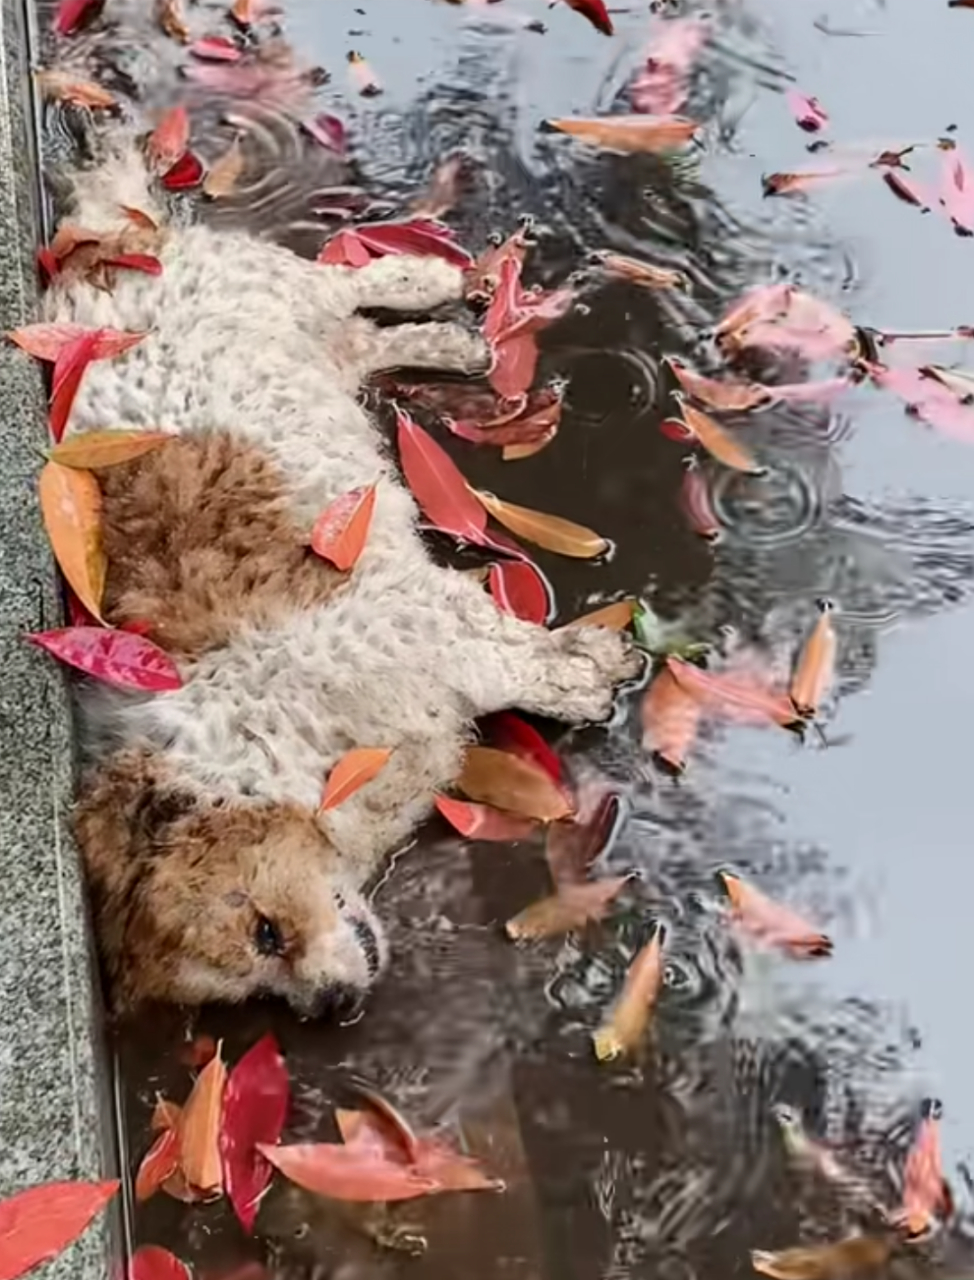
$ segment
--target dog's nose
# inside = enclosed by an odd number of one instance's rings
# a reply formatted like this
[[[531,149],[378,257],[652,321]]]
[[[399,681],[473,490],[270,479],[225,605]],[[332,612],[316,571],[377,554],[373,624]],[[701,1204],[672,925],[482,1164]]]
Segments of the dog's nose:
[[[365,999],[365,992],[349,984],[331,984],[320,994],[319,1001],[318,1016],[339,1021],[347,1021],[355,1017],[361,1012]]]

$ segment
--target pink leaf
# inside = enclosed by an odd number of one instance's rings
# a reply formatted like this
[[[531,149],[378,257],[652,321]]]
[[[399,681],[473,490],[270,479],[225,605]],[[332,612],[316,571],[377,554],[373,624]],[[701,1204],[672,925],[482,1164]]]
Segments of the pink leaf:
[[[101,7],[101,0],[60,0],[55,18],[54,29],[58,35],[69,35],[74,33],[93,13]]]
[[[799,127],[807,132],[818,132],[828,124],[829,117],[817,98],[806,95],[793,88],[788,88],[785,94],[786,100]]]
[[[693,531],[710,542],[720,537],[721,527],[714,511],[706,478],[698,464],[687,468],[681,488],[680,504]]]
[[[548,619],[551,609],[551,596],[550,587],[538,568],[528,560],[516,562],[508,561],[491,565],[488,580],[490,593],[500,609],[525,621],[543,625]]]
[[[70,342],[90,332],[97,336],[92,359],[110,358],[122,354],[136,345],[145,338],[146,332],[127,332],[113,329],[87,330],[76,324],[68,322],[59,324],[34,324],[9,332],[7,336],[20,348],[36,358],[50,362],[56,361],[62,350]]]
[[[191,1274],[189,1268],[167,1249],[153,1245],[147,1245],[139,1248],[132,1256],[128,1271],[128,1280],[190,1280]]]
[[[899,396],[919,418],[948,435],[968,443],[974,443],[974,408],[962,403],[953,392],[935,379],[923,375],[919,370],[890,368],[880,365],[867,365],[868,371],[876,385]]]
[[[316,260],[319,264],[348,266],[356,268],[360,268],[372,260],[372,254],[354,229],[341,230],[327,242],[319,253]]]
[[[343,1201],[372,1202],[381,1201],[394,1202],[423,1196],[438,1188],[432,1179],[419,1176],[411,1167],[376,1154],[337,1144],[305,1144],[286,1146],[259,1144],[258,1149],[269,1162],[294,1183],[319,1195]]]
[[[650,44],[645,68],[634,81],[631,92],[632,108],[638,112],[661,116],[677,115],[684,105],[688,94],[688,76],[693,63],[709,32],[709,24],[703,19],[688,17],[665,20],[658,18],[651,31]]]
[[[41,246],[36,251],[36,260],[42,287],[46,287],[57,275],[60,270],[60,265],[57,257],[49,247]]]
[[[539,355],[537,343],[532,334],[525,335],[495,344],[493,348],[494,360],[489,376],[490,384],[497,394],[508,399],[513,399],[527,392],[535,377]]]
[[[185,190],[196,186],[201,182],[203,175],[203,165],[199,159],[194,153],[187,151],[164,174],[161,180],[164,187],[169,190]]]
[[[60,660],[103,682],[125,689],[152,692],[162,692],[181,688],[183,681],[173,661],[163,650],[142,636],[127,631],[85,626],[64,628],[30,634],[26,638]]]
[[[0,1203],[0,1280],[14,1280],[35,1267],[56,1257],[82,1233],[118,1191],[119,1181],[113,1180],[102,1182],[54,1182],[34,1187],[15,1194]]]
[[[452,231],[442,224],[430,219],[417,218],[408,221],[357,225],[356,231],[361,241],[377,256],[392,254],[405,254],[421,256],[438,256],[461,268],[469,267],[473,261],[470,255],[457,244]]]
[[[63,345],[56,358],[53,374],[49,418],[50,431],[56,443],[61,440],[86,368],[95,357],[99,336],[98,329],[83,332]]]
[[[410,490],[427,518],[434,527],[459,539],[476,544],[484,544],[486,529],[486,511],[474,496],[463,477],[449,456],[423,429],[398,407],[396,411],[398,444],[401,464]]]
[[[964,236],[974,234],[974,174],[959,148],[943,151],[940,193],[941,202],[956,231]]]
[[[188,52],[198,58],[206,61],[229,62],[237,62],[242,56],[242,51],[233,41],[225,37],[215,36],[208,36],[196,40],[189,45]]]
[[[435,803],[438,811],[454,829],[467,838],[491,842],[512,842],[530,838],[537,829],[538,824],[532,820],[505,813],[490,806],[440,796],[436,796]]]
[[[550,823],[547,830],[546,857],[554,884],[560,888],[568,885],[585,883],[592,866],[604,851],[615,828],[619,813],[619,797],[600,782],[580,789],[577,812],[574,817]]]
[[[272,1167],[258,1149],[259,1143],[277,1144],[284,1126],[289,1104],[289,1079],[282,1055],[273,1036],[267,1034],[244,1055],[230,1073],[224,1096],[220,1135],[220,1147],[226,1191],[240,1222],[248,1233],[253,1231],[260,1199],[269,1184],[272,1174]]]
[[[345,126],[341,120],[332,115],[322,113],[311,119],[303,122],[303,127],[310,137],[326,149],[343,158],[347,152],[347,138]]]

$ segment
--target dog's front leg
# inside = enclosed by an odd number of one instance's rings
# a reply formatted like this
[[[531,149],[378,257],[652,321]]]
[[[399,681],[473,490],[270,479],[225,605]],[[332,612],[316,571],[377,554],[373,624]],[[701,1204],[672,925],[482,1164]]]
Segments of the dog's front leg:
[[[342,298],[350,310],[381,309],[426,314],[447,303],[461,300],[464,293],[463,271],[440,258],[429,256],[390,255],[372,261],[360,268],[326,267],[317,266],[315,270],[328,284],[327,304],[331,310],[335,282],[340,279]]]
[[[483,338],[457,324],[428,322],[417,324],[406,324],[380,328],[371,324],[357,336],[354,356],[357,378],[360,383],[374,374],[394,369],[429,369],[469,376],[486,370],[490,364],[490,350]]]

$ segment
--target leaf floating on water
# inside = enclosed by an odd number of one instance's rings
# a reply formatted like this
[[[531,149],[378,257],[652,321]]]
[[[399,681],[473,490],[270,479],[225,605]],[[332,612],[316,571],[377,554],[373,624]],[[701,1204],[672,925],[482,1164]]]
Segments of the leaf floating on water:
[[[952,1197],[943,1173],[939,1127],[940,1103],[932,1100],[926,1106],[926,1113],[921,1120],[908,1153],[903,1172],[903,1198],[901,1210],[895,1215],[895,1221],[904,1228],[911,1237],[924,1235],[935,1226],[938,1218],[949,1216],[953,1208]]]
[[[490,842],[514,842],[530,838],[538,828],[535,820],[518,817],[486,805],[467,802],[438,795],[435,799],[436,808],[451,826],[466,838]]]
[[[93,617],[100,618],[107,568],[101,535],[101,495],[97,480],[91,473],[61,466],[54,462],[48,462],[41,471],[38,484],[39,499],[43,518],[53,552],[63,575],[79,600]]]
[[[765,197],[782,196],[805,193],[824,182],[830,182],[849,175],[853,171],[849,168],[833,167],[825,167],[818,169],[811,169],[786,172],[778,172],[762,177],[762,193]]]
[[[102,8],[102,0],[59,0],[54,22],[54,29],[57,34],[64,36],[73,34],[91,17]]]
[[[572,809],[563,791],[553,779],[539,766],[515,755],[494,748],[474,746],[467,749],[461,773],[455,784],[458,790],[470,799],[514,814],[544,822],[552,821],[568,816]]]
[[[187,151],[190,134],[190,123],[188,113],[184,106],[177,105],[166,112],[150,135],[146,144],[148,155],[160,173],[169,170]]]
[[[676,656],[669,656],[666,662],[667,668],[684,691],[693,697],[705,708],[739,722],[757,725],[771,723],[784,727],[792,726],[797,718],[789,696],[754,680],[708,672]]]
[[[581,786],[576,815],[550,824],[547,829],[545,854],[553,882],[558,889],[568,885],[585,884],[592,866],[605,850],[615,828],[620,806],[618,795],[601,783]]]
[[[165,1128],[157,1137],[141,1162],[135,1180],[135,1197],[137,1202],[141,1203],[150,1199],[179,1168],[180,1158],[179,1134],[175,1128]]]
[[[42,94],[49,99],[96,110],[112,110],[118,105],[117,100],[111,92],[94,82],[75,79],[70,73],[52,69],[38,71],[35,77]]]
[[[490,745],[539,767],[556,783],[561,783],[563,772],[561,760],[538,731],[513,712],[503,711],[489,716],[483,723],[483,730]]]
[[[535,565],[526,560],[498,562],[490,566],[488,581],[490,594],[501,610],[525,621],[541,625],[547,621],[551,608],[551,599],[548,584]]]
[[[13,1280],[43,1263],[55,1258],[84,1231],[115,1195],[120,1185],[117,1180],[99,1182],[53,1182],[30,1188],[12,1195],[0,1202],[0,1280]]]
[[[219,1191],[224,1184],[219,1144],[220,1127],[227,1073],[218,1044],[216,1054],[198,1075],[191,1092],[182,1110],[179,1127],[180,1151],[180,1168],[187,1182],[193,1187],[207,1193]]]
[[[826,359],[848,354],[856,348],[856,331],[850,320],[825,302],[789,284],[776,284],[754,288],[732,306],[714,331],[719,347],[732,353],[752,347],[798,351],[810,359]]]
[[[771,401],[773,392],[762,384],[719,380],[701,376],[676,358],[667,356],[666,360],[682,387],[689,395],[716,410],[730,412],[746,412],[753,409],[766,407]]]
[[[427,218],[416,217],[408,220],[383,223],[359,223],[354,230],[360,241],[376,256],[395,254],[441,257],[448,262],[463,269],[471,266],[472,258],[456,241],[453,231],[440,222]]]
[[[187,1265],[166,1249],[156,1245],[144,1245],[137,1249],[130,1260],[127,1276],[127,1280],[191,1280],[191,1272]]]
[[[941,161],[942,168],[939,192],[941,202],[957,233],[966,236],[974,235],[974,173],[959,147],[943,150]]]
[[[924,377],[935,379],[950,391],[960,400],[966,403],[974,402],[974,373],[964,370],[948,369],[934,365],[927,365],[920,368],[918,372]]]
[[[411,1199],[428,1194],[437,1189],[437,1184],[430,1178],[421,1176],[409,1165],[374,1152],[338,1144],[301,1144],[286,1146],[259,1144],[258,1150],[271,1164],[295,1184],[319,1195],[338,1200],[357,1202],[392,1202]]]
[[[376,484],[360,487],[343,495],[330,504],[314,524],[311,537],[311,547],[316,554],[331,563],[342,572],[347,572],[355,566],[365,546],[373,514],[376,497]]]
[[[652,937],[635,956],[628,971],[622,991],[608,1018],[593,1035],[593,1048],[598,1061],[610,1061],[635,1050],[645,1034],[663,982],[663,951],[664,929],[658,924]]]
[[[440,219],[454,207],[459,199],[461,182],[464,170],[464,156],[451,156],[436,167],[426,191],[411,206],[411,211],[415,216],[431,219]]]
[[[562,885],[555,894],[532,904],[506,923],[505,931],[512,940],[519,941],[559,936],[601,921],[607,913],[611,903],[628,882],[629,876],[608,878],[581,884]]]
[[[65,466],[87,470],[123,464],[152,451],[175,438],[170,433],[116,430],[75,433],[53,447],[49,455],[50,460]]]
[[[785,93],[786,100],[796,122],[802,130],[812,133],[818,132],[829,124],[829,116],[816,97],[809,96],[793,88],[788,88]]]
[[[100,681],[122,689],[146,692],[164,692],[182,688],[183,681],[172,659],[159,647],[144,637],[126,631],[94,626],[64,628],[29,634],[26,638],[65,663]]]
[[[797,914],[763,894],[752,885],[727,872],[719,872],[732,905],[734,917],[745,930],[758,940],[781,949],[796,959],[809,959],[831,956],[833,948],[832,941]]]
[[[925,209],[931,208],[936,202],[936,195],[912,177],[899,172],[885,171],[882,176],[885,183],[895,195],[906,203]]]
[[[774,1252],[751,1250],[752,1265],[756,1271],[775,1280],[850,1280],[854,1277],[883,1266],[891,1253],[891,1242],[886,1239],[863,1236],[856,1236],[837,1243],[805,1247],[797,1247]]]
[[[587,626],[597,626],[616,631],[627,630],[632,624],[637,602],[633,599],[624,599],[602,607],[579,617],[566,624],[564,629]]]
[[[464,541],[482,545],[486,539],[486,515],[485,510],[447,453],[432,438],[429,434],[398,407],[396,411],[398,445],[401,465],[409,488],[424,514],[434,527]]]
[[[466,277],[465,293],[468,299],[490,300],[500,282],[503,265],[509,261],[514,264],[519,275],[524,262],[528,246],[524,230],[519,228],[513,235],[499,245],[493,245],[478,257]]]
[[[940,379],[926,376],[919,370],[894,368],[868,363],[863,365],[875,384],[901,397],[908,410],[927,423],[954,438],[969,443],[974,443],[974,408],[962,402]]]
[[[181,0],[157,0],[156,8],[159,24],[164,33],[180,43],[188,43],[191,38],[191,33],[185,21]]]
[[[707,480],[696,458],[692,456],[687,462],[680,492],[680,504],[693,531],[707,541],[714,542],[722,535],[722,528],[714,510]]]
[[[204,178],[202,186],[203,193],[211,199],[221,199],[233,193],[243,172],[245,163],[239,137],[235,137],[223,155],[216,160]]]
[[[683,272],[672,268],[658,267],[623,255],[610,252],[601,252],[597,255],[600,266],[609,276],[649,289],[675,289],[688,290],[690,281]]]
[[[804,718],[814,718],[818,713],[819,707],[832,682],[834,674],[837,640],[831,616],[832,606],[829,601],[822,601],[819,606],[820,616],[800,655],[790,687],[790,695],[797,713]]]
[[[371,97],[377,96],[382,93],[382,85],[369,64],[363,56],[356,52],[350,52],[347,56],[350,80],[354,89],[362,96]]]
[[[593,558],[605,552],[610,544],[603,538],[589,529],[559,517],[511,504],[483,491],[473,490],[473,494],[491,516],[517,536],[555,553],[575,558]]]
[[[715,460],[732,469],[750,475],[763,475],[765,470],[747,449],[737,441],[711,417],[683,401],[682,397],[677,395],[683,416],[681,424],[687,431]]]
[[[633,110],[660,116],[672,115],[681,110],[687,99],[689,88],[689,73],[697,56],[709,33],[710,25],[706,19],[691,17],[662,19],[656,18],[651,28],[648,57],[644,68],[635,78],[630,93]]]
[[[290,1100],[290,1088],[287,1070],[275,1037],[269,1034],[258,1041],[239,1061],[229,1075],[224,1096],[219,1142],[224,1174],[226,1193],[241,1224],[249,1234],[253,1231],[260,1201],[270,1182],[273,1168],[258,1149],[260,1144],[277,1145],[284,1127]]]
[[[325,148],[341,158],[345,157],[347,153],[347,135],[344,123],[336,116],[325,113],[321,113],[312,119],[302,122],[302,126],[309,136]]]
[[[603,0],[565,0],[569,7],[588,19],[591,24],[602,33],[610,36],[614,34],[612,22]]]
[[[199,185],[203,177],[203,165],[199,158],[191,152],[186,151],[176,163],[161,176],[162,184],[166,189],[176,191],[189,189]]]
[[[657,117],[638,114],[588,118],[569,118],[553,119],[548,122],[551,127],[600,148],[626,153],[643,153],[663,154],[680,148],[692,140],[700,127],[698,123],[678,116]]]
[[[318,810],[324,812],[337,807],[378,775],[390,759],[392,752],[390,748],[353,748],[342,757],[329,773]]]
[[[685,769],[688,755],[695,740],[702,712],[701,704],[696,697],[682,686],[668,667],[664,666],[655,675],[643,699],[641,710],[644,747],[673,771],[681,772]]]

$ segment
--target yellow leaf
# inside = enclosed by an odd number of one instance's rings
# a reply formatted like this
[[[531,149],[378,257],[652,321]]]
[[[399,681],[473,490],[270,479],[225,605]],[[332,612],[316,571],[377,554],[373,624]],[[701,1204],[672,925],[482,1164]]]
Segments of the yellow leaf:
[[[563,792],[548,774],[533,764],[509,753],[492,748],[476,746],[467,750],[462,771],[456,785],[469,799],[540,821],[553,821],[568,816],[572,811],[571,805]]]
[[[833,680],[837,645],[837,639],[831,616],[831,603],[823,600],[820,605],[820,616],[801,653],[791,684],[789,693],[796,710],[801,717],[810,718],[817,715],[820,704]]]
[[[202,184],[203,193],[212,199],[220,199],[232,193],[244,169],[244,158],[240,145],[239,138],[234,138],[229,148],[210,168]]]
[[[664,153],[678,148],[690,141],[700,127],[697,123],[682,117],[634,114],[592,118],[565,118],[548,120],[551,127],[604,149],[626,152]]]
[[[391,748],[355,748],[346,753],[330,772],[322,796],[319,809],[325,811],[337,807],[377,775],[388,761],[391,755]]]
[[[101,535],[101,492],[96,478],[91,472],[69,468],[52,461],[44,466],[39,477],[38,490],[42,515],[54,555],[65,578],[79,600],[92,615],[100,618],[107,568]]]
[[[474,495],[496,520],[518,536],[550,551],[570,557],[586,559],[595,557],[606,551],[609,545],[608,541],[590,529],[562,518],[509,503],[483,491],[473,490]]]
[[[49,455],[50,460],[63,466],[86,470],[115,465],[127,462],[153,450],[173,438],[169,433],[116,430],[107,430],[75,434],[55,445]]]
[[[629,877],[612,877],[579,884],[567,884],[560,886],[557,892],[530,905],[506,923],[505,930],[509,937],[516,941],[533,940],[562,935],[603,919],[611,903],[628,881]]]
[[[594,1052],[599,1061],[608,1061],[635,1050],[644,1034],[663,981],[663,929],[658,926],[652,938],[636,955],[629,968],[622,991],[609,1017],[593,1035]]]

